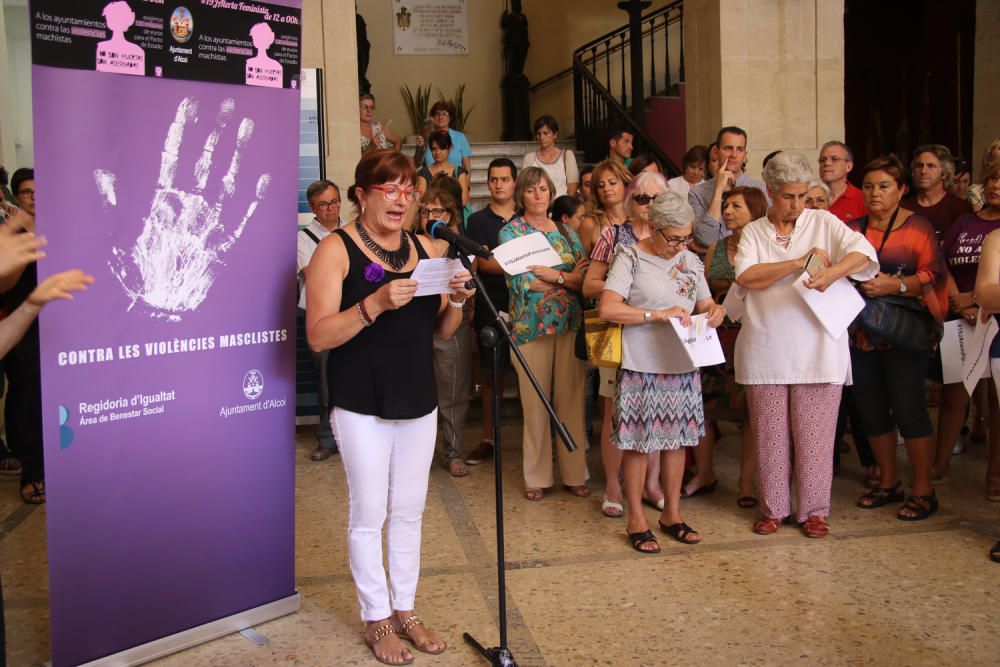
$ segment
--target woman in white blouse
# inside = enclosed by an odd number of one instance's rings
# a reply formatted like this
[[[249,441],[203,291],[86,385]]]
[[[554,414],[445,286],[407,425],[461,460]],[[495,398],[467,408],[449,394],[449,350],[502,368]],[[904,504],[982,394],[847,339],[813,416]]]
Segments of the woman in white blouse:
[[[564,195],[576,196],[580,178],[574,151],[560,150],[556,145],[559,129],[558,121],[552,115],[542,115],[534,122],[533,130],[540,149],[525,154],[522,163],[522,169],[529,167],[539,167],[546,171],[555,186],[554,198]]]
[[[877,274],[879,266],[873,246],[827,211],[803,208],[812,174],[808,160],[802,154],[783,152],[769,162],[762,175],[773,203],[766,216],[745,226],[734,263],[737,283],[745,294],[743,325],[735,347],[736,381],[746,386],[751,426],[759,451],[759,484],[763,517],[752,526],[759,535],[773,534],[791,511],[790,481],[793,445],[797,496],[797,518],[807,537],[824,537],[829,531],[827,520],[830,502],[834,438],[842,386],[850,381],[850,356],[846,331],[836,338],[827,333],[795,287],[796,281],[821,292],[845,276],[867,281]],[[816,257],[809,265],[813,275],[804,271],[811,255]]]

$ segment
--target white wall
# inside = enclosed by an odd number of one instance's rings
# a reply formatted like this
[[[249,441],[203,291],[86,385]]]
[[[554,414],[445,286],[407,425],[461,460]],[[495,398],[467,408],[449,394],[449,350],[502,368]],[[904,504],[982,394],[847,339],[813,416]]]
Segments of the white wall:
[[[0,69],[6,60],[6,71],[0,74],[4,100],[0,105],[0,128],[3,164],[12,172],[15,168],[34,166],[34,149],[31,98],[31,59],[28,8],[21,3],[5,3],[2,29],[6,47],[6,59],[0,50]]]

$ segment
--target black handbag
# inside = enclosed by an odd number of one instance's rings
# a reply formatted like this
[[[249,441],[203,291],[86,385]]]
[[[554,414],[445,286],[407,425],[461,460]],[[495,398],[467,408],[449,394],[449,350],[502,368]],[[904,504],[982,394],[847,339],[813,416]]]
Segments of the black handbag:
[[[931,351],[941,339],[943,330],[924,305],[914,298],[891,295],[872,298],[861,294],[866,304],[853,323],[874,337],[899,349],[924,352]],[[894,224],[899,208],[893,215],[885,232],[877,255],[881,255]],[[867,217],[861,222],[860,231],[864,236],[868,222]]]

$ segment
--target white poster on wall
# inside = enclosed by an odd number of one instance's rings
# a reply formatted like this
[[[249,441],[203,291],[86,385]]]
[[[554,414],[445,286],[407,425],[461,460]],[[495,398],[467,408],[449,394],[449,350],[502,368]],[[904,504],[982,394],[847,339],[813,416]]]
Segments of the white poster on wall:
[[[391,0],[393,7],[394,54],[399,55],[465,55],[469,54],[468,43],[468,0]]]

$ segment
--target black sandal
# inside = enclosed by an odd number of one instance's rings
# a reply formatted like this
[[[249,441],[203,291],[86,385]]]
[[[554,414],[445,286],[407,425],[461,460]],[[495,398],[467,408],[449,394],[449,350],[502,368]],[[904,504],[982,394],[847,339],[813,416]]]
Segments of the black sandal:
[[[758,499],[752,496],[741,496],[736,500],[737,505],[741,508],[747,509],[757,507],[759,503]]]
[[[916,514],[909,516],[897,513],[897,519],[903,521],[920,521],[928,518],[938,510],[939,506],[935,492],[930,495],[911,495],[904,504],[902,509],[908,509]]]
[[[660,552],[660,548],[658,542],[652,532],[648,529],[645,531],[632,533],[628,533],[628,538],[633,548],[637,551],[648,554],[655,554]],[[651,542],[657,547],[651,550],[640,548],[644,545]]]
[[[701,540],[700,536],[696,539],[689,539],[689,537],[698,532],[683,522],[668,525],[664,525],[662,522],[658,522],[662,532],[672,537],[679,542],[689,545],[698,544]]]
[[[888,488],[879,486],[862,495],[855,505],[863,509],[873,509],[882,507],[890,503],[901,502],[905,499],[905,495],[901,487],[901,482],[898,482],[894,487]],[[870,501],[867,503],[863,502],[866,500]]]
[[[45,489],[44,482],[39,481],[37,482],[30,482],[22,486],[20,493],[22,499],[26,504],[33,505],[38,505],[45,504],[46,500]]]
[[[990,552],[989,556],[992,561],[1000,563],[1000,541],[998,541],[993,547]]]

